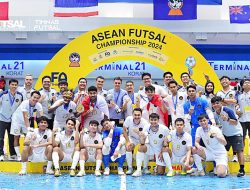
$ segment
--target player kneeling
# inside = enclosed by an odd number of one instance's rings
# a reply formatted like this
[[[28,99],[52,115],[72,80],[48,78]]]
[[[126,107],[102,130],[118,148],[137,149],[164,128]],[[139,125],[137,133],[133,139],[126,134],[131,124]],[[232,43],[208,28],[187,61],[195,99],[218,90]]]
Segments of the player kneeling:
[[[70,118],[66,120],[66,123],[65,130],[57,133],[54,139],[54,135],[55,131],[53,131],[52,138],[54,148],[53,149],[52,158],[55,169],[55,177],[56,177],[60,176],[59,161],[62,162],[72,162],[70,173],[70,176],[75,176],[75,171],[74,171],[78,162],[80,153],[78,144],[79,142],[79,134],[78,130],[79,124],[80,123],[76,124],[76,120],[74,118]]]
[[[225,148],[225,146],[227,143],[220,129],[217,127],[211,125],[207,122],[209,121],[207,115],[200,115],[198,118],[199,124],[201,126],[197,128],[196,134],[195,147],[193,150],[193,155],[198,171],[197,170],[197,175],[204,174],[203,168],[202,167],[201,158],[202,158],[206,161],[215,161],[216,165],[216,172],[218,177],[224,177],[227,175],[228,161],[227,152]],[[199,143],[201,139],[202,139],[206,147],[206,148],[202,147]]]
[[[123,168],[122,169],[125,160],[126,154],[125,139],[123,135],[123,131],[122,128],[116,127],[114,122],[112,122],[108,119],[104,119],[100,122],[103,127],[103,140],[104,144],[102,149],[103,157],[103,161],[105,169],[104,171],[104,175],[109,175],[110,171],[109,166],[110,161],[114,162],[117,161],[118,163],[118,174],[120,175],[124,175]]]
[[[175,129],[177,129],[170,132],[170,133],[172,145],[172,154],[171,161],[172,159],[172,164],[181,164],[182,166],[182,168],[181,175],[185,175],[187,170],[189,170],[191,166],[192,164],[193,166],[193,158],[191,157],[192,145],[192,138],[190,134],[184,131],[185,124],[183,119],[181,118],[177,118],[175,121]]]
[[[134,172],[132,176],[137,177],[142,175],[141,168],[142,163],[143,159],[145,162],[145,155],[150,156],[155,156],[156,160],[157,170],[157,174],[165,174],[165,169],[166,165],[168,169],[167,177],[168,175],[170,177],[174,175],[174,173],[172,168],[170,156],[171,155],[171,151],[170,151],[167,137],[169,134],[169,129],[165,126],[161,124],[159,124],[159,115],[155,113],[151,113],[149,116],[149,123],[151,124],[146,125],[143,129],[143,133],[138,133],[141,139],[142,139],[144,135],[147,136],[143,139],[145,139],[147,138],[146,143],[146,147],[143,140],[140,140],[140,144],[136,157],[137,170]],[[145,169],[147,166],[148,161],[147,160],[144,164]]]
[[[84,175],[86,175],[85,172],[85,162],[95,162],[96,160],[96,166],[95,175],[97,176],[101,176],[100,169],[102,161],[102,149],[103,145],[102,138],[101,134],[98,133],[98,130],[99,122],[95,120],[91,120],[89,123],[89,128],[88,126],[89,131],[84,133],[85,134],[81,135],[80,142],[80,149],[81,147],[80,156],[80,162],[79,160],[80,166],[80,170],[77,176],[80,177]]]
[[[53,170],[51,169],[52,165],[52,156],[51,158],[53,146],[52,145],[52,133],[50,129],[47,129],[48,125],[48,120],[45,116],[41,116],[38,121],[38,128],[34,129],[34,131],[30,131],[28,132],[26,138],[25,136],[23,151],[21,156],[22,162],[22,168],[20,172],[19,171],[19,175],[24,175],[27,173],[26,170],[26,164],[29,159],[32,162],[44,162],[48,160],[46,171],[47,174],[54,174]]]

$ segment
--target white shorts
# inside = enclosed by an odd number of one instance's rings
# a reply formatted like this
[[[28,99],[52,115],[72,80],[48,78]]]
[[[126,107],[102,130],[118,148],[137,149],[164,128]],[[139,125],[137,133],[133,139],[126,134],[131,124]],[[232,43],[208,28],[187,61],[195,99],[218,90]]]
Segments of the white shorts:
[[[12,121],[11,125],[10,134],[14,135],[15,136],[20,136],[22,134],[27,134],[28,131],[27,130],[26,126],[19,123],[15,122]]]
[[[164,161],[160,161],[158,157],[160,153],[160,151],[157,151],[152,148],[149,144],[146,144],[147,148],[147,150],[146,154],[150,156],[150,157],[153,156],[155,157],[156,161],[156,165],[162,166],[166,166],[166,163]]]
[[[53,127],[53,129],[61,128],[59,129],[63,130],[66,124],[65,122],[58,122],[54,120]]]
[[[96,158],[96,154],[88,154],[88,160],[85,162],[95,162],[96,160],[95,156]]]
[[[72,157],[73,153],[67,153],[63,152],[64,156],[63,160],[60,162],[72,162],[73,161]]]
[[[44,150],[40,152],[36,152],[34,151],[33,150],[32,155],[29,156],[28,160],[32,162],[46,162],[47,160],[47,158],[45,154],[45,148]]]
[[[228,159],[227,154],[223,154],[217,155],[214,154],[209,150],[205,148],[206,161],[215,161],[216,163],[216,165],[223,165],[227,167],[228,165]]]
[[[134,144],[135,146],[139,144],[140,144],[140,143],[139,139],[134,138],[129,136],[129,139],[130,143]]]
[[[186,155],[182,156],[177,156],[173,153],[172,152],[172,156],[171,160],[172,164],[183,164],[186,157]]]

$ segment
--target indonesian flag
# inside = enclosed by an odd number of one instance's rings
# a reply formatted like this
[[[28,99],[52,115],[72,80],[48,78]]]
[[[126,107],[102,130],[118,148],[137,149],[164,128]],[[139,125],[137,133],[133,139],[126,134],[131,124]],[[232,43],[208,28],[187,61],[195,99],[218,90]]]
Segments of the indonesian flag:
[[[84,118],[87,112],[89,111],[90,107],[90,97],[89,96],[85,96],[82,102],[82,104],[84,108],[84,110],[82,114],[81,115],[81,121],[80,132],[84,127]]]
[[[155,94],[149,102],[151,102],[147,104],[147,108],[148,112],[150,108],[150,103],[154,105],[155,106],[159,107],[159,108],[161,107],[163,102],[159,100],[161,99],[160,95],[156,94]],[[165,126],[168,126],[168,113],[167,109],[166,112],[163,112],[160,108],[160,111],[164,118],[164,122]]]
[[[8,14],[9,6],[9,2],[5,0],[4,1],[0,0],[0,20],[8,20],[9,19]]]

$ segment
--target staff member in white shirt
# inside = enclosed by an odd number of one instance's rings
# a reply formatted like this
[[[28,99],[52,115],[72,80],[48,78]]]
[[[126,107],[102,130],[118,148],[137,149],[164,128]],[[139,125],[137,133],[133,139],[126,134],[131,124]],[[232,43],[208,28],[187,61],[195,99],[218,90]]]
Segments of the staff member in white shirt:
[[[243,91],[242,94],[239,95],[238,99],[238,103],[240,107],[240,116],[239,120],[243,129],[243,140],[245,143],[245,137],[247,132],[248,132],[248,136],[250,133],[250,79],[244,79],[242,87],[243,87]]]
[[[177,82],[172,80],[168,83],[168,87],[171,93],[171,94],[167,96],[167,97],[163,100],[167,102],[171,116],[173,124],[174,123],[177,118],[185,118],[184,110],[183,107],[185,103],[187,100],[187,93],[185,92],[178,91],[178,86]],[[191,128],[189,124],[188,126],[187,123],[184,129],[185,131],[190,133]]]
[[[43,110],[44,114],[48,119],[48,124],[49,124],[48,128],[52,130],[53,128],[53,112],[49,113],[48,110],[53,104],[56,100],[56,90],[52,88],[51,87],[51,77],[49,76],[44,76],[42,79],[42,83],[43,87],[38,91],[41,93],[41,97],[39,101],[42,105]]]
[[[24,86],[22,86],[18,87],[17,92],[18,90],[21,94],[22,93],[24,101],[25,100],[26,100],[30,98],[31,97],[31,93],[36,90],[32,87],[33,79],[33,78],[31,74],[27,74],[25,77],[24,82]]]

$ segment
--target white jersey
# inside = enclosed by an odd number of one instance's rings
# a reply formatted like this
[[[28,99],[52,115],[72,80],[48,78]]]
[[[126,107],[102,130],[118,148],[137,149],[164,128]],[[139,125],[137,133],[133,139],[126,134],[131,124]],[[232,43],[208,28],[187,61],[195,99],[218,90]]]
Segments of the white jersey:
[[[246,92],[243,92],[240,96],[239,94],[238,101],[239,106],[240,104],[240,109],[242,114],[240,118],[239,119],[240,122],[250,122],[250,91]]]
[[[156,107],[155,105],[150,102],[148,103],[143,107],[141,107],[142,111],[142,118],[146,119],[144,120],[149,120],[149,115],[152,113],[157,113],[159,116],[160,117],[159,122],[160,124],[164,124],[165,123],[164,121],[164,117],[162,112],[160,108],[161,107]]]
[[[190,134],[186,132],[184,132],[181,136],[177,136],[177,134],[176,130],[174,130],[170,132],[171,139],[172,145],[172,151],[175,156],[180,157],[185,156],[189,147],[192,147],[192,138]]]
[[[28,90],[24,87],[26,86],[21,86],[19,87],[18,87],[17,91],[19,91],[23,96],[23,100],[26,100],[30,98],[31,97],[31,93],[36,90],[33,88],[32,88]]]
[[[138,96],[138,94],[136,93],[130,93],[132,94],[128,94],[123,97],[123,103],[125,104],[126,101],[128,101],[127,106],[127,108],[125,112],[125,118],[129,117],[127,116],[132,116],[133,110],[135,108],[136,104],[136,100]]]
[[[172,119],[172,123],[174,123],[177,118],[183,118],[184,120],[184,111],[183,106],[187,100],[187,94],[184,92],[177,92],[177,94],[176,96],[170,95],[168,97],[164,98],[164,102],[168,105],[170,113]]]
[[[122,124],[126,127],[128,134],[129,138],[131,138],[135,140],[139,140],[139,135],[133,131],[135,130],[133,129],[138,129],[136,128],[140,129],[140,127],[143,132],[144,127],[149,124],[144,118],[141,118],[141,120],[139,124],[138,125],[134,123],[133,118],[133,116],[128,116],[125,120],[124,124]]]
[[[216,95],[222,98],[223,99],[236,99],[236,91],[232,89],[230,89],[230,90],[226,92],[223,90],[218,91]],[[227,108],[228,107],[234,111],[234,112],[236,111],[235,108],[235,104],[227,104]]]
[[[225,146],[218,141],[217,138],[213,137],[213,138],[210,137],[211,133],[216,133],[218,137],[223,137],[222,131],[217,127],[210,125],[208,129],[209,130],[204,131],[204,130],[202,127],[198,127],[196,133],[196,138],[198,137],[202,139],[207,149],[211,152],[213,152],[214,155],[227,154],[225,147]]]
[[[58,123],[64,124],[64,125],[66,124],[66,120],[71,117],[73,117],[75,112],[76,112],[76,104],[72,101],[70,101],[67,107],[65,104],[64,104],[58,107],[55,111],[55,116],[54,121]],[[52,108],[57,106],[61,104],[60,103],[64,101],[63,99],[60,99],[56,101],[51,107]]]
[[[34,117],[35,113],[41,113],[43,111],[42,106],[38,101],[35,105],[36,106],[31,106],[29,100],[24,100],[21,104],[16,110],[13,114],[12,117],[12,123],[14,126],[14,123],[19,125],[20,126],[25,126],[23,114],[23,112],[27,112],[28,114],[28,118]]]
[[[41,132],[40,132],[38,128],[35,128],[34,131],[31,132],[31,131],[28,132],[26,137],[30,139],[31,139],[31,145],[37,145],[47,143],[50,138],[52,137],[52,133],[50,129],[46,129],[45,131]],[[41,153],[45,151],[46,147],[38,147],[33,149],[33,153],[37,154]]]
[[[95,137],[91,137],[88,132],[88,134],[85,133],[82,137],[83,141],[88,144],[100,144],[98,143],[102,142],[102,138],[101,134],[97,133],[96,133]],[[89,155],[95,155],[96,151],[96,148],[91,147],[87,147],[87,151]]]
[[[149,124],[144,127],[143,132],[147,135],[150,147],[150,151],[149,149],[150,155],[151,155],[155,153],[159,153],[161,150],[163,146],[164,138],[168,136],[169,134],[169,129],[165,126],[161,124],[159,124],[159,128],[157,132],[153,132],[150,128],[150,124]]]
[[[109,116],[109,111],[107,103],[103,97],[99,95],[97,95],[97,100],[93,107],[93,111],[90,113],[84,116],[84,128],[88,128],[89,127],[89,123],[91,120],[95,120],[99,122],[100,124],[102,119],[103,121],[105,114],[108,118]],[[100,125],[99,127],[101,127]]]
[[[55,141],[59,144],[62,151],[67,154],[72,154],[74,152],[75,144],[75,133],[77,132],[73,131],[73,132],[70,136],[66,135],[65,132],[66,131],[61,131],[61,132],[56,134]]]
[[[41,95],[41,96],[45,96],[45,97],[41,103],[43,108],[44,113],[44,117],[45,115],[48,119],[52,119],[53,115],[53,113],[48,113],[48,108],[51,107],[52,103],[53,105],[52,98],[54,96],[56,96],[56,90],[52,88],[48,91],[42,88],[42,89],[39,90],[39,91]]]

